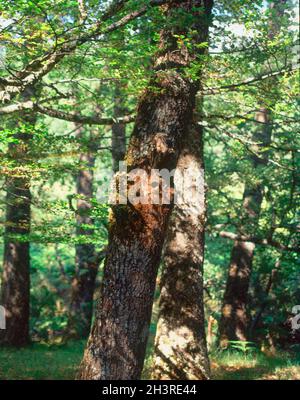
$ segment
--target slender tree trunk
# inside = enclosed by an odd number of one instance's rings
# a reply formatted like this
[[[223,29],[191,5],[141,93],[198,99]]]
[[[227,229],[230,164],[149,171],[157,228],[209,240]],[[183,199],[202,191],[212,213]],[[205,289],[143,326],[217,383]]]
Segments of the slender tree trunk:
[[[187,136],[176,168],[184,172],[189,168],[193,169],[193,174],[198,175],[197,183],[198,187],[189,187],[190,190],[200,192],[200,196],[191,199],[180,204],[175,204],[171,218],[167,235],[164,256],[164,266],[161,283],[161,291],[159,305],[159,313],[154,354],[153,379],[194,379],[198,380],[209,379],[210,375],[210,370],[205,337],[203,298],[203,273],[204,243],[205,209],[204,167],[203,156],[202,133],[200,128],[193,127]]]
[[[122,123],[117,123],[117,122],[112,125],[112,151],[113,171],[117,172],[119,168],[119,162],[124,160],[126,152],[126,124]],[[122,89],[119,83],[116,83],[115,87],[114,96],[114,118],[116,119],[125,116],[125,109],[123,105]]]
[[[262,302],[254,318],[252,319],[250,328],[249,337],[252,338],[255,331],[255,330],[259,324],[263,314],[268,305],[269,301],[269,295],[272,290],[277,273],[280,266],[280,259],[278,259],[275,264],[275,268],[271,270],[264,293]]]
[[[93,150],[94,137],[90,137],[90,148],[80,154],[79,164],[80,164],[76,182],[77,200],[77,207],[76,222],[77,224],[76,233],[82,243],[75,244],[75,265],[76,271],[72,281],[70,310],[67,335],[76,338],[82,338],[89,336],[93,312],[93,299],[95,286],[95,282],[98,269],[98,263],[94,244],[90,243],[89,236],[93,235],[91,211],[92,207],[91,200],[93,196],[93,182],[95,159],[95,153]],[[78,139],[84,139],[84,128],[78,128]]]
[[[79,377],[83,379],[137,379],[141,376],[147,341],[157,273],[169,216],[172,208],[172,204],[151,204],[118,204],[112,208],[110,225],[108,255],[106,260],[98,314],[86,349]],[[177,18],[176,23],[177,27],[161,33],[160,52],[157,56],[154,71],[154,76],[139,103],[135,125],[127,153],[126,159],[129,171],[139,167],[144,170],[149,178],[153,168],[158,169],[165,168],[172,171],[176,166],[182,138],[187,134],[193,113],[198,85],[190,80],[185,73],[185,67],[189,66],[193,56],[184,45],[180,45],[173,34],[187,34],[188,27]],[[177,11],[186,11],[198,17],[189,28],[200,32],[207,23],[207,15],[212,5],[210,1],[175,1],[164,7],[164,11],[169,16]],[[196,10],[195,6],[207,6],[205,15]],[[128,189],[132,189],[132,183],[128,182]],[[199,34],[194,39],[199,43]],[[145,197],[148,193],[146,188],[144,193]]]
[[[253,256],[255,247],[255,243],[235,241],[234,245],[232,249],[228,275],[223,301],[222,312],[219,329],[220,343],[221,347],[227,347],[229,341],[241,340],[243,341],[247,340],[247,332],[249,322],[247,312],[248,289],[251,275]],[[241,221],[241,229],[244,234],[253,234],[257,228],[261,206],[263,198],[263,187],[262,183],[251,185],[249,183],[245,185],[243,197],[243,207]],[[269,113],[267,109],[262,108],[257,112],[256,119],[259,126],[258,130],[253,136],[253,142],[260,142],[264,147],[271,143],[271,127],[269,123]],[[263,157],[251,156],[253,168],[256,169],[264,165],[267,161],[265,152]]]
[[[6,180],[6,214],[4,238],[4,248],[3,269],[1,299],[1,305],[5,308],[6,324],[6,330],[0,330],[0,343],[4,345],[16,346],[17,347],[26,345],[30,342],[29,331],[30,297],[30,244],[27,236],[30,232],[30,220],[31,216],[30,207],[31,200],[30,185],[30,178],[24,167],[28,161],[28,149],[32,134],[26,133],[17,133],[15,136],[16,142],[9,145],[8,156],[14,164],[15,168],[11,174]],[[33,127],[36,121],[36,115],[25,115],[21,117],[21,122],[29,124]],[[23,98],[27,100],[33,95],[33,90],[29,87],[23,95]]]
[[[253,256],[255,247],[255,243],[235,241],[232,251],[226,287],[223,300],[222,312],[219,330],[220,343],[221,347],[227,347],[229,341],[238,340],[247,341],[249,321],[247,311],[248,290],[251,275]],[[243,208],[241,229],[244,233],[253,234],[258,224],[261,205],[263,198],[263,185],[259,183],[255,185],[246,184],[243,199]],[[256,115],[257,124],[261,129],[258,128],[253,137],[253,142],[260,142],[263,147],[269,145],[271,141],[270,111],[263,105]],[[275,11],[270,19],[268,35],[271,41],[280,30],[280,21],[285,9],[287,0],[281,0],[279,1],[270,3],[270,9]],[[252,165],[255,170],[267,163],[267,155],[265,151],[261,157],[251,156]],[[269,90],[272,85],[276,85],[276,80],[269,80]]]
[[[214,319],[212,315],[210,315],[208,319],[207,334],[207,345],[208,351],[211,349],[214,341],[214,338],[215,334],[213,330],[213,326],[214,326],[216,322],[215,317]]]

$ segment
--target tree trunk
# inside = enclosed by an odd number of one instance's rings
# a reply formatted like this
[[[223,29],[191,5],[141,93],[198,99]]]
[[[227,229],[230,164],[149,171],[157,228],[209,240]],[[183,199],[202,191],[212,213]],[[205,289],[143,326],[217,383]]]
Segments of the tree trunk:
[[[77,189],[77,209],[76,220],[77,224],[76,231],[77,237],[83,242],[75,245],[75,265],[76,271],[72,281],[70,310],[67,334],[74,338],[84,338],[89,336],[93,312],[93,299],[96,279],[98,268],[98,264],[94,244],[89,242],[89,238],[93,233],[91,211],[92,207],[91,202],[93,195],[93,182],[95,159],[95,153],[93,148],[94,138],[90,136],[90,148],[80,154],[80,165],[76,183]],[[78,128],[78,135],[79,139],[84,139],[84,128]]]
[[[6,325],[6,330],[0,332],[0,340],[1,344],[16,346],[23,346],[29,343],[29,320],[30,278],[30,245],[28,239],[12,238],[11,235],[25,235],[30,233],[30,180],[26,178],[9,178],[6,183],[7,190],[6,201],[6,218],[4,240],[4,251],[1,304],[5,307]]]
[[[112,151],[113,171],[117,172],[119,168],[119,162],[124,160],[126,152],[126,124],[122,123],[117,123],[117,122],[112,125]],[[122,91],[119,83],[116,83],[115,87],[114,98],[114,118],[116,119],[125,116],[125,109],[123,105]]]
[[[106,259],[101,295],[101,302],[83,360],[79,377],[83,379],[137,379],[141,376],[147,341],[157,273],[169,216],[173,204],[151,204],[148,200],[148,204],[119,204],[112,207],[109,235],[108,255]],[[194,57],[184,45],[179,44],[173,34],[186,34],[189,29],[186,23],[182,24],[177,15],[175,28],[161,32],[160,51],[156,58],[153,78],[139,103],[135,125],[127,153],[126,160],[129,171],[139,167],[150,177],[152,169],[165,168],[172,171],[176,166],[182,138],[187,134],[195,105],[195,97],[198,87],[196,83],[191,81],[185,73],[185,67],[189,66]],[[175,1],[163,7],[169,17],[179,11],[185,11],[196,15],[195,21],[189,28],[202,32],[208,17],[194,7],[204,4],[200,1]],[[211,2],[205,0],[206,14],[210,12]],[[142,194],[146,197],[149,193],[150,185],[148,191],[145,187]],[[128,190],[132,189],[132,182],[128,182]],[[193,38],[199,43],[199,35]]]
[[[31,198],[30,187],[30,178],[27,172],[22,170],[28,161],[28,157],[29,143],[32,138],[32,134],[26,133],[18,133],[14,136],[17,142],[9,144],[8,156],[13,162],[15,167],[10,176],[6,178],[6,214],[4,238],[4,247],[3,270],[1,297],[1,305],[5,308],[6,324],[6,330],[0,330],[0,343],[4,345],[14,346],[18,347],[26,345],[30,342],[29,331],[30,297],[30,244],[27,236],[30,232],[30,220],[31,216],[30,209]],[[36,121],[36,115],[26,115],[21,117],[21,122],[29,124],[33,127]],[[28,100],[33,94],[33,90],[29,87],[23,95],[24,100]]]
[[[193,127],[186,138],[177,166],[181,171],[185,171],[189,168],[193,169],[193,174],[198,175],[197,183],[202,186],[188,189],[200,191],[200,196],[190,202],[186,201],[181,204],[175,204],[171,218],[167,235],[164,256],[164,266],[161,283],[161,291],[159,305],[159,313],[154,354],[153,379],[201,380],[210,378],[210,370],[206,344],[205,333],[203,299],[203,271],[204,245],[205,205],[204,171],[202,137],[201,128]]]
[[[219,329],[220,343],[221,347],[227,347],[229,341],[234,341],[238,340],[247,341],[247,336],[248,324],[247,305],[248,291],[251,274],[253,257],[255,244],[250,242],[235,241],[231,254],[228,277],[223,300],[222,313]],[[241,229],[244,234],[253,234],[257,228],[261,206],[263,198],[263,185],[260,183],[252,185],[246,183],[243,196],[243,207],[241,219]],[[269,113],[267,109],[262,108],[257,112],[256,119],[260,128],[253,136],[253,142],[260,142],[262,146],[267,146],[271,140],[271,127],[269,123]],[[253,168],[256,169],[267,163],[266,153],[262,153],[264,154],[261,158],[253,155],[251,158]]]
[[[247,314],[247,303],[248,291],[251,274],[255,243],[235,241],[232,251],[226,287],[224,295],[220,325],[219,329],[220,343],[221,347],[227,347],[229,341],[240,340],[247,341],[249,320]],[[244,233],[253,234],[258,224],[261,205],[263,198],[263,185],[260,183],[252,186],[246,184],[243,198],[242,229]],[[260,142],[263,147],[268,146],[271,141],[270,111],[263,105],[256,115],[256,120],[259,127],[253,136],[253,142]],[[282,0],[270,3],[270,8],[275,10],[269,23],[269,30],[268,35],[271,41],[280,30],[280,21],[285,10],[287,0]],[[254,170],[259,168],[267,163],[267,154],[265,151],[261,157],[251,156],[251,159]],[[271,79],[266,83],[268,91],[274,85],[276,85],[276,79]]]
[[[252,319],[250,328],[249,337],[252,338],[256,328],[259,326],[260,321],[264,312],[268,305],[269,301],[269,295],[272,290],[274,283],[278,270],[280,267],[280,259],[278,259],[275,264],[275,268],[271,270],[264,293],[262,302],[256,314]]]

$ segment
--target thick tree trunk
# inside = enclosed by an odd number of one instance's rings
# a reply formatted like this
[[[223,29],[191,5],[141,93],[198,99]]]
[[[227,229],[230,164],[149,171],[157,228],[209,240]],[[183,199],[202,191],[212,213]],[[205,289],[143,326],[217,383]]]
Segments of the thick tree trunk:
[[[72,281],[70,310],[67,335],[76,338],[82,338],[89,336],[93,311],[93,299],[95,286],[95,282],[98,269],[98,264],[94,244],[89,243],[89,237],[94,233],[92,228],[93,222],[91,215],[91,200],[93,196],[93,182],[95,159],[95,153],[93,149],[94,138],[90,137],[91,148],[80,154],[80,165],[76,183],[78,200],[77,201],[77,209],[76,220],[77,224],[76,233],[82,243],[75,245],[75,265],[76,271]],[[78,137],[83,139],[84,129],[79,127],[78,133]]]
[[[6,214],[4,240],[3,274],[2,278],[1,305],[5,308],[6,324],[6,330],[0,330],[0,344],[19,347],[28,344],[30,340],[29,333],[30,291],[30,246],[27,235],[30,233],[30,205],[31,201],[30,184],[30,178],[27,172],[22,170],[28,161],[28,148],[32,135],[27,133],[19,133],[15,135],[16,143],[9,144],[8,157],[15,163],[15,168],[6,180]],[[37,120],[35,115],[26,115],[22,117],[21,121],[33,126]],[[31,88],[28,88],[22,97],[26,100],[32,96],[33,92]]]
[[[161,283],[161,291],[159,305],[159,313],[154,354],[153,379],[194,379],[198,380],[209,379],[210,375],[210,370],[205,337],[203,298],[203,273],[204,243],[205,205],[204,170],[202,138],[201,128],[193,127],[186,138],[183,149],[176,168],[184,172],[191,168],[194,175],[199,177],[195,182],[197,187],[189,187],[191,191],[197,191],[200,195],[180,204],[175,204],[171,218],[167,235],[164,256],[164,266]]]
[[[98,312],[83,360],[79,377],[83,379],[137,379],[141,376],[147,341],[157,273],[169,216],[172,208],[172,204],[137,204],[117,205],[112,208],[109,237],[108,255],[106,259],[104,275]],[[179,44],[174,34],[185,34],[189,29],[177,19],[176,28],[161,33],[160,53],[157,57],[155,65],[155,73],[147,91],[143,95],[138,106],[136,122],[127,153],[126,159],[129,171],[141,167],[150,178],[151,170],[165,168],[172,171],[176,166],[182,138],[187,134],[193,113],[198,86],[188,78],[184,71],[193,58],[186,47]],[[203,19],[198,11],[193,7],[203,5],[202,1],[175,1],[163,7],[168,16],[176,11],[184,10],[198,17],[191,28],[200,32],[207,23],[206,14]],[[207,14],[212,2],[205,1]],[[128,189],[132,189],[132,183],[128,183]],[[142,195],[149,194],[146,188]],[[199,42],[199,35],[194,39]]]
[[[249,322],[247,312],[247,305],[248,291],[251,274],[253,256],[255,247],[255,243],[235,241],[234,245],[232,249],[228,275],[223,301],[222,312],[219,329],[220,343],[221,347],[228,347],[228,341],[247,340],[247,332]],[[243,197],[243,207],[241,219],[241,229],[244,234],[254,234],[259,221],[259,217],[263,196],[263,185],[259,183],[254,185],[246,184]],[[259,126],[258,130],[253,136],[253,142],[260,142],[264,147],[271,143],[271,128],[269,122],[269,113],[267,109],[262,108],[257,112],[256,119]],[[253,168],[256,169],[264,165],[267,161],[265,152],[263,157],[251,156]]]

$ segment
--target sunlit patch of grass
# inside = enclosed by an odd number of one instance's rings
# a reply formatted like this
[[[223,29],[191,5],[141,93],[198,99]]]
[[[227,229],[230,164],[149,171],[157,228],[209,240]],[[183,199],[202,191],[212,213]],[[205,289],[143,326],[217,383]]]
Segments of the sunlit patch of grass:
[[[261,352],[257,351],[246,354],[236,351],[228,351],[216,352],[211,355],[211,362],[213,375],[213,379],[222,380],[279,380],[284,379],[296,380],[300,379],[300,358],[299,354],[292,354],[288,352],[279,352],[273,356],[268,356]]]
[[[77,369],[82,358],[85,341],[71,341],[65,344],[32,344],[31,346],[21,349],[2,348],[0,351],[0,380],[22,379],[27,380],[45,380],[49,379],[58,380],[74,379],[76,374]],[[258,351],[252,351],[246,354],[238,351],[231,350],[229,351],[215,351],[210,356],[212,368],[213,379],[226,380],[300,380],[300,353],[279,352],[274,356],[270,356]],[[150,340],[143,375],[143,379],[149,379],[151,370],[152,360],[153,341]]]
[[[300,367],[298,366],[289,366],[291,367],[286,367],[276,368],[274,372],[275,373],[267,373],[263,375],[261,379],[266,380],[300,380]]]
[[[0,349],[0,380],[46,380],[50,379],[57,380],[66,380],[75,378],[77,368],[82,358],[85,342],[83,341],[73,341],[63,345],[51,344],[33,344],[25,348],[20,349],[4,348]]]

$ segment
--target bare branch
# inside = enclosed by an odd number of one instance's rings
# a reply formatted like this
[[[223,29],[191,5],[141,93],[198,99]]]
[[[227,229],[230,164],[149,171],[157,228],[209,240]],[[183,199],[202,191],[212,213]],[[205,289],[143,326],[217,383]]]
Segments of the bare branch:
[[[0,115],[8,115],[14,113],[19,113],[23,111],[30,110],[55,118],[72,122],[81,124],[94,125],[111,125],[115,123],[122,123],[126,124],[134,121],[135,117],[134,115],[128,115],[121,118],[116,119],[111,117],[101,117],[97,115],[87,116],[82,115],[78,113],[69,113],[47,107],[41,105],[32,101],[28,101],[24,102],[10,105],[0,108]]]
[[[36,104],[35,103],[34,108],[37,112],[47,115],[51,117],[68,121],[82,124],[95,125],[112,125],[115,123],[124,123],[126,124],[134,121],[135,116],[129,115],[117,119],[109,117],[101,117],[96,115],[92,116],[87,116],[81,115],[77,113],[67,113],[62,111],[56,110]]]
[[[212,95],[221,93],[224,90],[235,90],[240,87],[243,86],[251,85],[254,83],[280,75],[284,74],[284,73],[297,71],[298,69],[291,66],[288,67],[281,70],[272,72],[268,74],[257,76],[259,77],[252,77],[244,81],[233,84],[220,86],[220,87],[209,88],[202,93],[205,95]]]
[[[250,242],[260,245],[273,247],[283,251],[290,251],[300,253],[300,248],[298,247],[290,247],[276,241],[272,239],[262,238],[251,236],[243,235],[239,235],[231,232],[225,231],[221,231],[217,233],[220,237],[237,241],[241,241]]]

